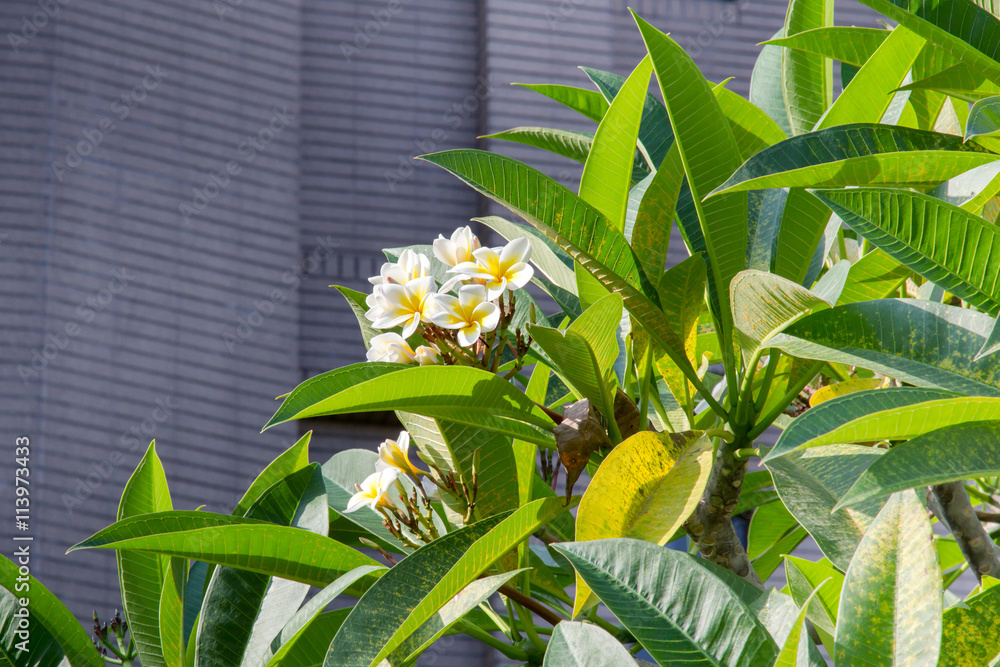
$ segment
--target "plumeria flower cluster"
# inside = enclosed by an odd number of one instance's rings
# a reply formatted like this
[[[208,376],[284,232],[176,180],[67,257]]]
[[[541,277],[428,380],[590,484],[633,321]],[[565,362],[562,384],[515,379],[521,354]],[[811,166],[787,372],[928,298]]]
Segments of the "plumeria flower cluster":
[[[368,360],[423,365],[446,364],[474,365],[496,372],[505,345],[510,346],[519,362],[530,344],[517,329],[514,344],[508,340],[507,332],[516,307],[513,291],[523,288],[532,278],[534,269],[530,264],[531,246],[527,238],[518,238],[501,247],[483,247],[471,228],[467,226],[455,230],[449,239],[441,236],[432,243],[435,258],[448,267],[449,279],[440,287],[431,273],[431,258],[410,249],[403,250],[396,261],[383,264],[378,275],[368,279],[374,287],[367,299],[367,318],[375,329],[402,329],[379,334],[372,338],[367,356]],[[412,345],[408,341],[418,334],[425,344]]]
[[[355,487],[357,491],[350,499],[344,512],[350,513],[366,507],[379,513],[387,529],[406,546],[419,548],[418,542],[430,542],[440,536],[434,521],[433,497],[439,495],[436,491],[447,493],[449,497],[464,500],[466,508],[465,521],[471,520],[477,494],[478,456],[474,462],[471,486],[455,479],[454,473],[444,472],[432,465],[430,472],[422,470],[410,461],[411,438],[408,432],[402,430],[396,440],[386,439],[378,447],[379,459],[372,474]],[[412,481],[412,490],[408,490],[402,482],[402,477]],[[424,481],[429,482],[430,489],[425,487]]]

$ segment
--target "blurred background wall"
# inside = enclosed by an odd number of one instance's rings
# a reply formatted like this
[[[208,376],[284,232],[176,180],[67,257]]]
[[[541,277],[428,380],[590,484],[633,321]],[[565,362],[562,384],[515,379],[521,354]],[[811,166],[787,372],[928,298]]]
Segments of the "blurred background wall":
[[[120,604],[112,552],[63,554],[67,547],[114,521],[119,493],[152,438],[164,460],[176,508],[228,512],[259,470],[298,437],[298,429],[315,428],[313,457],[321,461],[343,447],[373,447],[395,428],[386,417],[296,424],[258,433],[275,407],[274,399],[306,377],[365,358],[353,317],[330,283],[365,290],[387,247],[427,242],[487,210],[485,203],[457,180],[410,157],[435,150],[479,145],[525,160],[575,188],[581,166],[525,147],[477,140],[478,136],[524,124],[593,130],[585,119],[509,82],[588,83],[578,64],[628,74],[644,53],[625,0],[5,0],[0,5],[0,377],[0,452],[13,466],[15,436],[31,437],[33,573],[63,598],[85,623],[94,609],[107,616]],[[631,7],[686,47],[711,81],[734,77],[730,88],[745,95],[758,44],[783,24],[784,0],[635,0]],[[466,642],[429,654],[423,664],[491,664],[485,648]],[[872,16],[857,4],[838,7],[838,24],[874,25]],[[13,508],[12,475],[0,476],[0,504]],[[9,556],[13,516],[0,522]],[[682,257],[683,247],[675,238],[671,255]]]

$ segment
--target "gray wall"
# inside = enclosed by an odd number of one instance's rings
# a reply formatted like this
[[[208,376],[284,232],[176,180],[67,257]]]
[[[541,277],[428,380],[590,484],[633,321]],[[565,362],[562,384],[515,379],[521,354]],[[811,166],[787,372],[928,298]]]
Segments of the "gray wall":
[[[258,434],[278,395],[308,376],[364,358],[353,317],[330,283],[362,289],[382,261],[380,248],[429,241],[488,209],[472,191],[438,169],[410,160],[415,153],[481,144],[476,136],[523,124],[593,129],[588,122],[509,81],[587,83],[577,64],[629,73],[643,53],[624,0],[45,0],[59,12],[50,19],[30,0],[7,0],[0,5],[0,203],[0,343],[0,451],[12,457],[15,436],[31,436],[33,571],[85,620],[95,608],[105,615],[120,604],[112,553],[62,554],[68,546],[113,521],[120,492],[149,440],[156,437],[178,508],[228,511],[257,471],[297,437],[298,424]],[[636,0],[635,9],[691,50],[711,80],[736,76],[730,87],[745,94],[756,47],[782,24],[784,4],[778,0]],[[345,446],[370,448],[394,429],[390,424],[319,422],[314,457],[320,460]],[[527,161],[573,186],[581,166],[525,147],[492,141],[488,147]],[[468,644],[430,655],[425,664],[486,664],[486,650]],[[871,15],[848,3],[837,22],[871,25]],[[0,478],[0,504],[13,507],[11,476]],[[41,28],[20,34],[34,14]],[[259,137],[252,162],[247,137]],[[235,174],[211,178],[230,163]]]

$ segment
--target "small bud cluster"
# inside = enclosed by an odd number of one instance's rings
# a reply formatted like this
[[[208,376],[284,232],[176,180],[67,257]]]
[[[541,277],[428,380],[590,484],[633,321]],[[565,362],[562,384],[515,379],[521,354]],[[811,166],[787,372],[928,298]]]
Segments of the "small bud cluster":
[[[113,619],[110,624],[101,624],[95,610],[93,614],[95,639],[94,645],[105,661],[113,664],[126,665],[133,665],[138,655],[135,643],[130,635],[127,642],[125,638],[128,631],[128,626],[116,609]]]
[[[443,493],[463,501],[466,509],[464,522],[471,521],[478,492],[478,479],[479,457],[477,452],[474,458],[471,484],[456,478],[453,472],[441,470],[429,462],[430,472],[423,471],[409,460],[410,434],[403,430],[396,440],[386,439],[378,448],[379,458],[374,472],[359,484],[355,485],[357,491],[348,502],[345,512],[350,513],[366,506],[380,514],[386,529],[405,545],[414,549],[439,537],[440,533],[434,522],[435,517],[432,505],[433,496]],[[402,477],[412,482],[410,490],[401,482]]]
[[[468,226],[455,230],[450,239],[440,236],[433,244],[434,255],[454,276],[439,286],[430,272],[431,259],[410,249],[402,251],[397,262],[383,264],[379,275],[368,279],[375,287],[367,299],[368,310],[366,316],[374,328],[383,330],[402,328],[372,337],[367,357],[371,361],[420,364],[462,364],[497,372],[504,348],[509,346],[516,360],[515,373],[531,342],[517,329],[512,343],[507,335],[516,307],[513,290],[521,289],[531,280],[534,270],[530,264],[531,246],[527,238],[515,239],[503,247],[489,248],[483,246]],[[425,344],[411,344],[410,339],[416,336]]]

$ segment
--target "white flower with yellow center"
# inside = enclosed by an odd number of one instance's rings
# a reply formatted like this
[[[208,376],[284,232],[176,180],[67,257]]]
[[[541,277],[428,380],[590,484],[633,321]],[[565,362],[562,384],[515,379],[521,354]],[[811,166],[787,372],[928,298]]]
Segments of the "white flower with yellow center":
[[[344,513],[354,512],[364,506],[368,506],[372,509],[394,507],[394,504],[388,496],[388,491],[396,481],[400,471],[394,469],[385,469],[371,474],[360,484],[356,485],[357,491],[351,498]]]
[[[378,450],[379,460],[376,464],[376,472],[381,472],[387,470],[394,470],[398,473],[411,475],[415,477],[426,473],[411,463],[409,458],[410,436],[408,432],[402,431],[396,440],[387,439],[380,444]]]
[[[421,345],[416,348],[415,353],[415,359],[420,366],[437,365],[441,364],[441,360],[438,349],[433,346]]]
[[[533,267],[528,263],[531,255],[531,246],[527,238],[522,237],[512,241],[502,248],[480,248],[472,252],[475,261],[462,262],[451,269],[449,273],[457,273],[467,278],[484,282],[490,301],[499,298],[506,289],[520,289],[530,281],[533,275]]]
[[[369,278],[369,282],[374,285],[379,285],[387,283],[402,284],[429,275],[430,269],[430,261],[427,256],[417,253],[411,249],[405,249],[400,255],[396,263],[387,262],[381,266],[380,275]]]
[[[417,360],[417,354],[400,334],[393,332],[389,332],[372,337],[367,355],[368,361],[374,361],[409,364]]]
[[[450,239],[446,239],[442,234],[433,243],[433,250],[436,257],[442,262],[450,267],[454,267],[459,264],[473,260],[472,252],[481,247],[479,239],[475,236],[468,225],[457,229],[453,232]]]
[[[445,329],[458,330],[457,339],[460,346],[469,347],[477,341],[482,333],[493,331],[499,323],[500,312],[497,305],[489,301],[486,288],[481,285],[469,285],[460,287],[457,298],[451,295],[439,294],[434,297],[434,306],[430,313],[431,322]]]
[[[367,318],[372,321],[372,327],[379,329],[387,329],[399,326],[403,326],[402,337],[407,338],[414,334],[422,320],[427,319],[425,312],[431,301],[428,297],[434,293],[436,285],[434,277],[428,276],[409,281],[405,284],[386,283],[376,286],[372,299],[368,299],[368,305],[373,307],[365,314]]]

